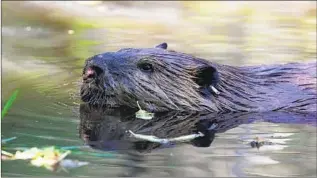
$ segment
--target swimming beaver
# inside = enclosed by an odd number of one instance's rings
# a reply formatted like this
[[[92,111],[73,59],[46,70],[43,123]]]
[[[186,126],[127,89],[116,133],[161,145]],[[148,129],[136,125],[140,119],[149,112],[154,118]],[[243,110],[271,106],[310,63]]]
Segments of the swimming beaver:
[[[125,107],[123,108],[138,110],[137,101],[143,109],[152,112],[177,111],[210,112],[224,113],[233,112],[255,112],[278,111],[305,112],[316,112],[316,63],[293,63],[278,65],[252,66],[241,67],[217,64],[188,54],[167,50],[167,44],[163,43],[153,48],[144,48],[140,49],[130,48],[122,49],[116,52],[109,52],[93,56],[86,61],[83,72],[83,82],[81,88],[81,97],[82,101],[95,105],[103,105],[112,108]]]

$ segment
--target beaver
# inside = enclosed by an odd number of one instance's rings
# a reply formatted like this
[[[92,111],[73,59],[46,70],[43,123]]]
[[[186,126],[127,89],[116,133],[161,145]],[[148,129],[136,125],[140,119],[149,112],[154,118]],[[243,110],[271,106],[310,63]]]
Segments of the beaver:
[[[91,57],[86,60],[83,71],[83,81],[80,90],[81,101],[95,105],[102,105],[111,108],[124,108],[125,110],[138,111],[137,101],[145,111],[156,113],[158,112],[181,111],[187,111],[205,113],[255,112],[280,111],[307,113],[308,112],[316,112],[316,62],[304,63],[295,63],[268,65],[252,66],[233,66],[215,63],[210,60],[203,59],[195,56],[167,49],[167,43],[163,43],[151,48],[125,48],[115,52],[108,52],[96,55]]]

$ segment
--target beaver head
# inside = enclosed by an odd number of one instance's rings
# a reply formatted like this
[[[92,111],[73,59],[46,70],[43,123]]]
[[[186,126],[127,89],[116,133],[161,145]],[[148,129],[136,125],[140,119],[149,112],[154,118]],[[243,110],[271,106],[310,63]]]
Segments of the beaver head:
[[[167,50],[167,44],[163,43],[153,48],[136,49],[132,48],[122,49],[116,52],[109,52],[93,56],[87,60],[83,72],[83,84],[81,87],[81,99],[92,104],[105,105],[112,107],[119,107],[124,106],[126,107],[137,108],[137,101],[144,110],[155,112],[169,111],[174,110],[189,110],[193,111],[200,110],[205,106],[212,108],[213,104],[210,100],[210,97],[216,97],[217,89],[217,84],[219,81],[219,76],[216,68],[212,63],[202,59],[198,59],[190,55]]]
[[[293,63],[277,65],[247,66],[243,67],[216,64],[204,59],[198,58],[188,54],[167,50],[167,44],[163,43],[153,48],[146,48],[138,49],[132,48],[122,49],[116,52],[109,52],[93,56],[87,60],[83,72],[83,83],[81,87],[81,99],[85,102],[96,105],[107,106],[111,108],[129,108],[133,111],[138,109],[137,101],[142,109],[151,112],[178,111],[211,112],[239,112],[244,111],[249,112],[286,110],[290,111],[307,112],[316,111],[316,63]]]

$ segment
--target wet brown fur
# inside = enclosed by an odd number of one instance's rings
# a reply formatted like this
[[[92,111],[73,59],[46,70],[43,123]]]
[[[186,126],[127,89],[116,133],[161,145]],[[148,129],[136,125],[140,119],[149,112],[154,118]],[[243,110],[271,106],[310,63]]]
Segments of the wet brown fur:
[[[89,82],[84,82],[81,88],[81,97],[84,102],[97,105],[105,105],[111,108],[125,107],[137,110],[137,100],[143,109],[152,112],[175,111],[214,112],[220,113],[237,112],[254,112],[277,111],[308,112],[316,112],[316,63],[293,63],[277,65],[268,65],[241,67],[217,64],[209,60],[202,59],[188,54],[167,50],[165,45],[160,45],[155,48],[134,49],[134,48],[123,49],[116,52],[110,52],[94,56],[88,59],[85,65],[83,74],[88,67],[96,67],[102,71],[97,78]],[[141,69],[143,64],[151,65],[152,71],[145,71]],[[213,85],[221,94],[216,94],[209,88]]]

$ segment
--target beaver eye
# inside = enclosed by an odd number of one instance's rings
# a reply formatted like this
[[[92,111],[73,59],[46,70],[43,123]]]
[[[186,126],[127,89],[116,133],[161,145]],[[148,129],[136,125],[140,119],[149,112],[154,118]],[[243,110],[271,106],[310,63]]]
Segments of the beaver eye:
[[[141,70],[148,72],[152,72],[153,70],[152,64],[146,63],[139,63],[138,66]]]

